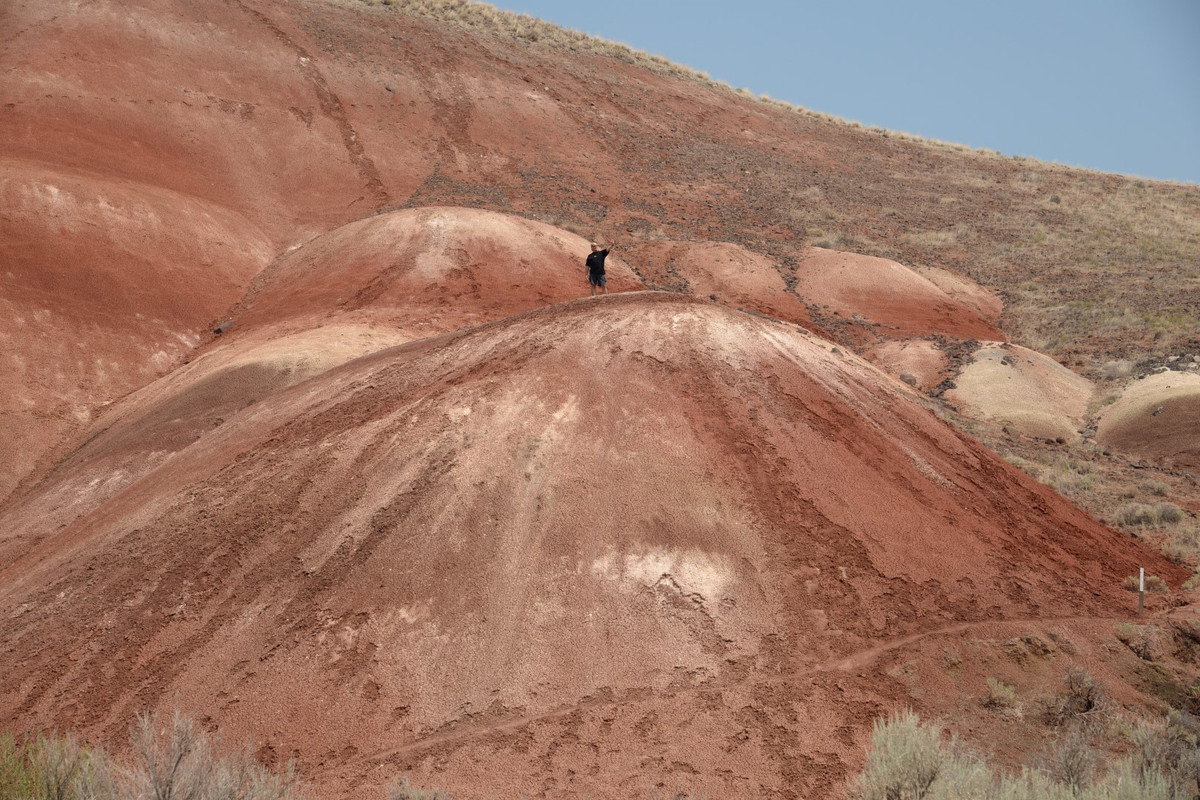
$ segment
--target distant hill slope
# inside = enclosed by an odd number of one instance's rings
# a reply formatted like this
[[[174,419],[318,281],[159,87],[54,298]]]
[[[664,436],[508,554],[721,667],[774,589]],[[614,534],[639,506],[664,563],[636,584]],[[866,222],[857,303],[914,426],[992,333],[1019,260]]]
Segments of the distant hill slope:
[[[7,269],[0,369],[7,385],[0,496],[54,459],[48,452],[77,433],[101,406],[179,363],[271,259],[321,233],[381,210],[438,204],[506,211],[631,244],[660,238],[733,243],[772,261],[787,285],[794,286],[800,245],[813,243],[964,274],[1004,295],[1006,337],[1086,369],[1107,358],[1184,349],[1197,329],[1194,265],[1200,260],[1200,189],[1073,170],[914,141],[778,107],[699,80],[641,68],[626,61],[417,17],[389,6],[260,0],[168,6],[148,2],[72,4],[18,0],[8,5],[0,153],[6,172],[0,242]],[[48,341],[62,349],[50,366],[39,362]]]
[[[695,115],[670,103],[661,108],[670,131],[661,145],[675,160],[690,164],[689,176],[737,189],[730,195],[754,206],[772,224],[795,230],[815,244],[889,258],[905,264],[949,268],[1004,293],[1008,337],[1091,371],[1107,358],[1135,356],[1149,359],[1200,348],[1196,264],[1200,259],[1200,186],[1148,180],[1070,168],[862,126],[713,82],[704,73],[631,48],[480,3],[436,0],[330,0],[413,14],[467,28],[488,39],[505,40],[594,69],[600,55],[668,76],[674,84],[695,83],[717,90],[732,113],[722,117],[700,107]],[[712,123],[721,122],[728,138],[711,139]],[[1142,280],[1123,280],[1131,270]],[[702,212],[697,222],[713,224]],[[750,112],[737,119],[735,108]]]

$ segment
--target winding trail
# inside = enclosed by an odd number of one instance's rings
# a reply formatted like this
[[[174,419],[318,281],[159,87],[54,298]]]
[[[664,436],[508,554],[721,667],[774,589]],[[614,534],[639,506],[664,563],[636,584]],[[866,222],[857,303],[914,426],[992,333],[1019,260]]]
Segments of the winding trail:
[[[1062,617],[985,620],[958,623],[885,641],[873,646],[793,672],[784,677],[765,678],[757,682],[761,684],[793,682],[798,679],[824,674],[853,672],[864,669],[883,656],[927,638],[961,633],[982,626],[1015,626],[1020,627],[1078,622],[1127,622],[1127,617],[1102,617],[1072,616]],[[490,735],[516,731],[529,724],[557,721],[591,708],[618,705],[629,700],[624,697],[592,697],[572,705],[559,707],[541,714],[520,716],[487,722],[457,730],[436,733],[416,741],[367,756],[368,760],[378,763],[443,746],[461,744]],[[672,691],[670,696],[730,688],[747,682],[751,678],[746,677],[726,683],[709,683]]]

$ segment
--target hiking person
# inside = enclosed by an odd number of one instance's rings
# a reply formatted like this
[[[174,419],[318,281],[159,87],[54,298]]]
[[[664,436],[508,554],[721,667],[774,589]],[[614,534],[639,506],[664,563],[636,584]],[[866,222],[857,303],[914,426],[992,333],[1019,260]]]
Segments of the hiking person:
[[[588,272],[588,279],[591,289],[591,295],[595,296],[597,286],[601,287],[604,294],[607,294],[607,285],[604,262],[616,242],[610,243],[608,247],[603,250],[597,242],[590,242],[591,251],[586,258],[586,265]]]

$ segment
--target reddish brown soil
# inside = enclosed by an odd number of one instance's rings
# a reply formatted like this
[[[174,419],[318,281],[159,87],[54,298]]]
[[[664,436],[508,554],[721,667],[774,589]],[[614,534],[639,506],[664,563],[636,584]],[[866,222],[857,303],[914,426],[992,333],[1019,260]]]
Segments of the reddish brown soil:
[[[588,240],[546,224],[498,213],[462,208],[431,207],[381,214],[337,228],[281,258],[256,279],[248,297],[230,316],[235,332],[273,325],[280,329],[305,329],[334,320],[364,322],[397,328],[413,339],[450,331],[589,294],[590,288],[582,258],[590,251]],[[608,292],[619,292],[645,288],[622,259],[619,249],[612,251],[605,263]]]
[[[0,497],[53,461],[55,445],[72,440],[99,407],[174,367],[239,298],[250,277],[288,249],[380,210],[441,204],[499,210],[572,226],[585,238],[615,237],[627,248],[652,237],[737,244],[773,263],[793,287],[804,229],[835,209],[880,252],[905,264],[970,270],[975,262],[963,249],[902,246],[904,234],[967,225],[980,241],[1008,246],[1029,211],[1042,226],[1076,224],[1064,212],[1010,207],[999,191],[1032,167],[896,140],[763,105],[696,82],[683,82],[589,54],[571,57],[512,41],[471,36],[464,31],[376,8],[255,0],[228,3],[98,2],[79,5],[15,0],[6,4],[0,140],[6,173],[0,240],[6,265],[5,314],[15,322],[1,329],[0,374],[5,380],[3,446],[13,455],[0,463]],[[1040,198],[1065,178],[1049,172],[1036,188]],[[829,333],[859,342],[857,328]],[[649,276],[664,265],[632,263]]]
[[[777,265],[771,258],[753,253],[737,245],[712,242],[679,242],[660,240],[634,244],[630,258],[638,267],[638,274],[648,287],[691,294],[745,310],[800,324],[810,329],[817,328],[802,298],[792,291]]]
[[[873,364],[890,374],[911,383],[927,393],[934,392],[941,382],[951,375],[947,357],[936,341],[917,339],[913,340],[887,340],[867,351],[866,356]]]
[[[69,725],[117,737],[138,708],[175,704],[236,734],[256,733],[269,752],[297,755],[307,775],[326,790],[357,790],[404,770],[468,794],[609,794],[676,780],[719,795],[828,793],[844,781],[880,701],[903,696],[901,684],[869,668],[885,650],[986,620],[1119,616],[1129,608],[1119,581],[1143,563],[1174,579],[1176,572],[956,433],[868,366],[787,325],[672,295],[637,293],[568,303],[361,358],[249,406],[113,497],[81,491],[72,498],[75,521],[40,541],[42,514],[14,509],[2,519],[7,541],[34,541],[4,573],[6,687],[0,701],[8,725]],[[98,437],[90,448],[120,451],[128,440]]]
[[[985,675],[1017,673],[1030,691],[1045,689],[1065,663],[1086,663],[1132,706],[1154,693],[1128,685],[1110,630],[1132,607],[1118,583],[1143,564],[1176,587],[1187,573],[1105,527],[942,423],[917,393],[877,371],[849,349],[903,336],[1001,339],[993,299],[959,278],[916,268],[971,264],[968,252],[889,248],[897,262],[805,250],[801,232],[832,203],[877,241],[969,223],[988,241],[1009,241],[1008,203],[994,189],[1024,167],[890,139],[777,109],[591,55],[575,57],[383,11],[298,0],[11,2],[1,10],[0,200],[0,380],[0,676],[0,727],[69,727],[118,746],[135,711],[178,706],[235,740],[254,735],[268,763],[295,757],[320,797],[368,796],[403,771],[464,796],[623,797],[679,787],[720,797],[839,796],[876,716],[906,704],[955,717],[1010,757],[1029,749],[1027,730],[980,718],[977,700]],[[610,296],[586,300],[581,262],[589,238],[616,239]],[[1058,647],[1021,649],[1031,634]]]
[[[804,252],[798,265],[796,291],[821,309],[820,319],[838,316],[843,324],[858,327],[872,335],[861,339],[869,344],[876,337],[899,339],[922,336],[947,336],[959,339],[994,339],[1002,337],[996,325],[1000,309],[990,318],[974,303],[953,297],[933,282],[915,271],[893,261],[813,247]],[[977,295],[985,294],[975,286]]]

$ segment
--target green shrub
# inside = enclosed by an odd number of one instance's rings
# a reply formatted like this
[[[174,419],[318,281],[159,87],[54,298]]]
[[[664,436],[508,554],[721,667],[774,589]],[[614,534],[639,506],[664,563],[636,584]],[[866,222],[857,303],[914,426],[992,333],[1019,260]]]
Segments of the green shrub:
[[[133,792],[133,797],[157,800],[287,800],[301,795],[301,788],[293,765],[289,764],[282,773],[272,772],[256,762],[247,745],[224,757],[219,754],[219,740],[196,726],[188,717],[176,711],[168,722],[153,713],[139,715],[132,731],[135,764],[124,773],[126,789]]]
[[[900,800],[925,797],[947,758],[941,743],[941,731],[938,725],[921,726],[918,715],[909,709],[890,716],[885,720],[876,720],[873,727],[870,756],[854,790],[854,797],[863,800]]]
[[[1042,753],[1039,759],[1041,768],[1057,782],[1067,787],[1075,795],[1092,784],[1099,766],[1100,757],[1080,728],[1076,727],[1054,742]]]
[[[874,723],[867,765],[852,784],[851,794],[857,800],[948,800],[955,798],[985,797],[993,777],[985,763],[967,754],[953,738],[944,743],[942,728],[936,724],[922,725],[917,714],[908,709]]]
[[[1024,768],[1019,774],[993,770],[985,760],[965,752],[952,740],[945,742],[939,725],[922,726],[915,712],[906,711],[875,722],[866,766],[850,783],[850,795],[857,800],[1182,800],[1196,797],[1196,784],[1187,784],[1191,777],[1186,756],[1179,774],[1171,773],[1170,759],[1159,755],[1147,757],[1140,751],[1124,759],[1093,781],[1099,775],[1097,753],[1089,746],[1083,733],[1077,730],[1064,737],[1044,755],[1045,769]]]
[[[990,800],[1077,800],[1076,796],[1066,787],[1056,782],[1043,771],[1025,768],[1019,775],[1003,773],[998,776],[990,793],[985,796]]]
[[[26,742],[18,742],[11,733],[0,735],[0,798],[35,797],[35,789],[40,783],[40,778],[31,759]]]
[[[166,723],[153,713],[139,716],[132,730],[133,760],[117,764],[98,748],[85,746],[73,735],[29,737],[18,742],[11,734],[0,736],[0,800],[298,800],[303,796],[296,774],[290,767],[282,773],[271,772],[255,761],[246,746],[229,755],[219,755],[216,738],[197,727],[187,718],[177,713]]]
[[[1183,519],[1183,512],[1181,508],[1169,502],[1158,502],[1153,505],[1153,510],[1157,520],[1160,525],[1176,524]]]
[[[103,751],[83,746],[72,734],[60,738],[49,736],[29,737],[19,742],[9,733],[0,738],[0,798],[19,798],[23,800],[105,800],[116,797],[113,782],[114,771]]]
[[[1176,524],[1183,519],[1183,511],[1177,506],[1168,502],[1160,502],[1152,505],[1148,505],[1137,503],[1131,503],[1121,506],[1115,513],[1115,518],[1118,524],[1124,527],[1157,527]]]
[[[1172,710],[1163,722],[1156,724],[1144,722],[1130,736],[1137,750],[1131,756],[1140,774],[1144,774],[1156,771],[1162,774],[1178,796],[1194,797],[1200,790],[1200,721],[1187,712]]]

